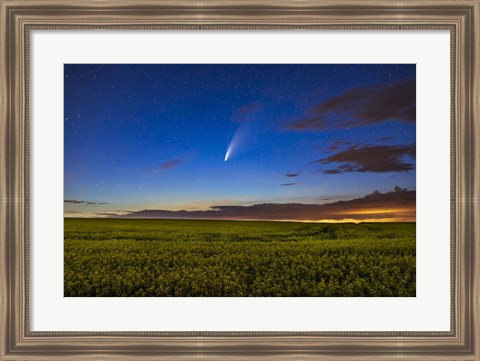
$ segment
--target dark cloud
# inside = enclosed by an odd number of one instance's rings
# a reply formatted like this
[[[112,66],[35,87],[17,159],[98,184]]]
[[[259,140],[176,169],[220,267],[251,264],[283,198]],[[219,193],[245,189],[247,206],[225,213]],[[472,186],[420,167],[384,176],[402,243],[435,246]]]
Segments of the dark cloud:
[[[105,205],[110,203],[98,202],[89,201],[77,200],[64,200],[64,203],[74,204],[89,205]]]
[[[153,167],[147,168],[143,171],[147,174],[157,173],[163,171],[167,171],[175,168],[179,166],[187,160],[187,156],[184,156],[172,159],[163,162]]]
[[[299,173],[288,173],[287,172],[286,177],[289,177],[290,178],[299,176]]]
[[[321,118],[315,117],[311,117],[307,118],[303,118],[299,120],[297,120],[291,123],[287,126],[287,128],[300,131],[303,130],[330,130],[330,128],[326,120]]]
[[[324,170],[320,170],[325,174],[335,174],[347,172],[395,172],[408,171],[414,169],[414,164],[406,159],[414,159],[416,150],[414,143],[409,145],[372,145],[360,146],[356,145],[340,151],[326,158],[320,159],[314,162],[321,164],[339,164],[335,167]]]
[[[235,111],[232,117],[232,120],[240,123],[249,122],[253,120],[253,115],[259,112],[263,109],[262,103],[260,102],[253,102],[242,106],[235,110]]]
[[[384,136],[386,137],[381,137],[376,139],[376,142],[390,142],[394,140],[395,138],[391,136]]]
[[[178,158],[174,159],[163,162],[157,170],[169,170],[174,168],[178,166],[184,162],[186,160],[183,158]]]
[[[282,183],[284,184],[280,184],[280,186],[292,186],[298,184],[296,183]]]
[[[318,197],[317,200],[320,201],[334,201],[347,200],[352,199],[353,195],[337,194],[339,195],[331,194],[333,195]]]
[[[342,171],[335,169],[327,169],[329,170],[324,170],[323,173],[326,174],[338,174],[342,173]]]
[[[338,149],[346,146],[352,144],[350,141],[342,139],[335,139],[331,141],[328,146],[327,151],[330,152],[338,150]]]
[[[352,89],[341,95],[324,102],[318,104],[311,108],[307,117],[293,121],[287,127],[296,130],[331,130],[340,128],[365,126],[379,123],[390,120],[398,120],[403,122],[412,123],[416,122],[416,87],[415,80],[410,80],[405,82],[392,84],[386,84]]]
[[[276,203],[265,203],[246,206],[230,205],[222,205],[214,206],[207,210],[186,211],[150,210],[137,211],[124,216],[117,216],[123,218],[151,218],[174,219],[222,219],[245,220],[320,220],[329,219],[334,220],[351,219],[362,220],[375,218],[380,219],[387,219],[399,221],[415,221],[415,214],[416,192],[396,187],[394,191],[386,193],[375,192],[364,197],[355,199],[325,204],[313,204],[291,203],[282,204]]]

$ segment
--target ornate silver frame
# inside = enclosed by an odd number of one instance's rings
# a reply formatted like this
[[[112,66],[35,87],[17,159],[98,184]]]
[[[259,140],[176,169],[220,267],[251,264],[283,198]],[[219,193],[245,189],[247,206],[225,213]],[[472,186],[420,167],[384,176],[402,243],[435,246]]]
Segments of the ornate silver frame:
[[[304,0],[300,2],[253,0],[239,2],[226,0],[190,2],[186,0],[175,1],[147,0],[80,0],[73,2],[66,0],[0,0],[1,21],[0,90],[0,199],[0,360],[107,359],[123,360],[244,359],[304,359],[321,360],[344,359],[480,360],[480,326],[479,177],[479,60],[480,0],[443,1],[439,0],[399,1],[368,1]],[[449,29],[451,34],[451,87],[452,93],[451,166],[452,186],[451,195],[452,223],[451,262],[452,270],[451,329],[447,332],[154,332],[46,332],[30,331],[29,322],[29,90],[29,49],[30,31],[36,29],[184,29],[306,29]]]

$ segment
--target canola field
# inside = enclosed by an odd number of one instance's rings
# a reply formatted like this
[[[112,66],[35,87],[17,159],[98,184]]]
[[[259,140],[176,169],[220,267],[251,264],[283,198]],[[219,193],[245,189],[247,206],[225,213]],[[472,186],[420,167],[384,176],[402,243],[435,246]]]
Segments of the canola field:
[[[282,222],[264,222],[138,219],[74,219],[66,218],[64,222],[64,296],[69,297],[364,297],[414,297],[416,293],[415,223],[382,223],[336,224]]]

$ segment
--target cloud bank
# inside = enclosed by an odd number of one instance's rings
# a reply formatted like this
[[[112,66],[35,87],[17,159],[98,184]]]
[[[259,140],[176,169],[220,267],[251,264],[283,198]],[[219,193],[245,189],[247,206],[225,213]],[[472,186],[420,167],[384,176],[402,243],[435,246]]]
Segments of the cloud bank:
[[[283,204],[273,203],[254,204],[249,206],[223,205],[214,206],[209,209],[192,211],[145,210],[129,213],[121,218],[148,218],[171,219],[201,219],[234,220],[265,220],[314,221],[320,221],[324,220],[337,221],[348,219],[359,221],[365,220],[400,221],[415,221],[415,213],[416,191],[403,189],[397,186],[393,191],[385,193],[375,192],[364,197],[355,199],[325,204],[312,204],[290,203]]]

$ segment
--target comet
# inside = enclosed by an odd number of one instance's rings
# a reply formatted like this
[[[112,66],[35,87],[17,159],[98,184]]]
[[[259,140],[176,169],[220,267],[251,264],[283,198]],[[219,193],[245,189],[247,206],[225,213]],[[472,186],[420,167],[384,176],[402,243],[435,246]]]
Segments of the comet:
[[[228,159],[230,155],[231,151],[231,146],[229,146],[226,153],[224,161],[226,162]]]
[[[227,149],[224,160],[225,162],[230,159],[231,156],[238,151],[245,142],[247,138],[248,131],[248,127],[244,124],[241,124],[237,129],[232,138]]]

